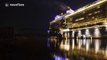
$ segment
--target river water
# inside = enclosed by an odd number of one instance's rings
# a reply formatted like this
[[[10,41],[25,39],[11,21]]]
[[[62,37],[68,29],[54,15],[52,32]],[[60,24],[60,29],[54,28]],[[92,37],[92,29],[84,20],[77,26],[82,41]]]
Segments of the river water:
[[[59,40],[55,38],[52,38],[48,40],[48,46],[51,52],[51,54],[54,59],[55,60],[106,60],[107,58],[107,39],[64,39],[60,41],[62,42],[57,41]]]

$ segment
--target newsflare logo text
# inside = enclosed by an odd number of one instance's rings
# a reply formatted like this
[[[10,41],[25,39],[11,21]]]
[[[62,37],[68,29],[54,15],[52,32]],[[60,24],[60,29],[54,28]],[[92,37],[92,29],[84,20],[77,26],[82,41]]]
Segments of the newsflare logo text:
[[[5,3],[5,7],[20,7],[25,5],[21,3]]]

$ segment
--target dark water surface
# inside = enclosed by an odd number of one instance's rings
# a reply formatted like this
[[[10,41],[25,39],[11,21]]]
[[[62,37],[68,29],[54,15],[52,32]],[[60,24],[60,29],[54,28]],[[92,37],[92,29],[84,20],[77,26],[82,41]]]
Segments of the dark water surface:
[[[0,60],[53,60],[50,55],[50,52],[48,48],[47,47],[47,42],[46,37],[39,37],[25,36],[22,35],[8,38],[9,37],[5,37],[5,39],[2,34],[2,37],[0,39]]]

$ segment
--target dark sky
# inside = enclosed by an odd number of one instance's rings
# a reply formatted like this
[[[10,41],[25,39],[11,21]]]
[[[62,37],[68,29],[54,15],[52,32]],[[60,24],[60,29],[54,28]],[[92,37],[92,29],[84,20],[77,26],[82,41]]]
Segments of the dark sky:
[[[49,23],[53,18],[54,20],[55,15],[62,13],[60,12],[65,12],[67,10],[67,6],[69,6],[74,10],[75,10],[81,7],[94,1],[96,0],[0,0],[0,13],[1,11],[0,16],[0,26],[12,26],[19,29],[22,28],[33,28],[38,31],[40,30],[41,31],[46,31],[48,29]],[[7,7],[3,6],[6,4],[4,3],[22,3],[26,6],[22,7]]]

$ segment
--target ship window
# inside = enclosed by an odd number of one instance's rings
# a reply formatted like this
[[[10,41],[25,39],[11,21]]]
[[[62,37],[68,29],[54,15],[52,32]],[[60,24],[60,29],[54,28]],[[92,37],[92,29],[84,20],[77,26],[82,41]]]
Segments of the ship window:
[[[92,19],[95,19],[95,17],[92,17]]]
[[[94,14],[100,13],[100,11],[95,11]]]
[[[87,14],[90,16],[93,14],[91,13]]]
[[[78,19],[75,20],[78,21],[84,20],[84,17],[82,17]]]
[[[97,6],[97,8],[100,8],[100,6]]]

